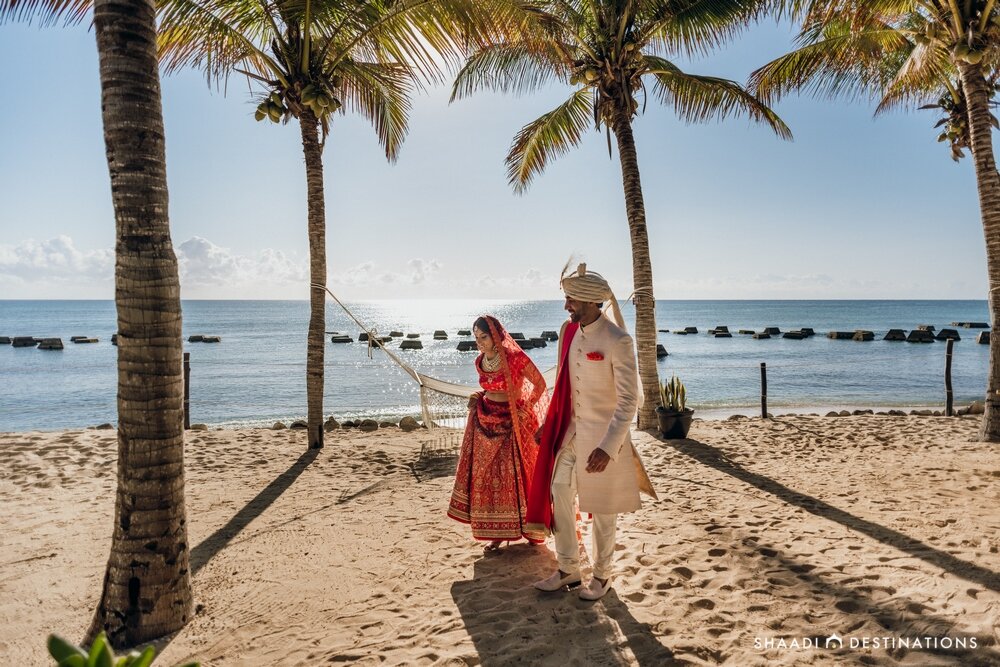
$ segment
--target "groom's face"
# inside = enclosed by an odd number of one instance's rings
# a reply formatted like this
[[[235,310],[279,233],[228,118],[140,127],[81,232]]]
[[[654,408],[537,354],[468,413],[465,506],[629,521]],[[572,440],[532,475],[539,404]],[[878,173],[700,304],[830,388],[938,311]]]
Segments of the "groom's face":
[[[575,323],[582,321],[589,322],[594,320],[600,313],[600,308],[598,304],[581,301],[566,297],[564,308],[569,314],[571,321]]]

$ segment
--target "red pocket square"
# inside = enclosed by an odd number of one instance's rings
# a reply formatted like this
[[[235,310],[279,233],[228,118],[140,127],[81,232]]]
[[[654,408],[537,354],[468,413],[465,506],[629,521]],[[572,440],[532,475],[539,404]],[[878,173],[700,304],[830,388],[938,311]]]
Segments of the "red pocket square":
[[[589,352],[586,356],[588,360],[597,361],[604,360],[604,355],[600,352]]]

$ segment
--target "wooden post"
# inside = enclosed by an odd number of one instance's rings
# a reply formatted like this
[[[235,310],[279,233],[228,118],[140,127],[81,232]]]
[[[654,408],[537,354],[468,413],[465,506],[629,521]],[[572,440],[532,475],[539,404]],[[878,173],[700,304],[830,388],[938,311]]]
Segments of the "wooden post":
[[[950,417],[954,415],[953,406],[953,396],[951,372],[954,340],[949,338],[946,344],[945,384],[946,394],[946,406],[945,415]]]
[[[761,381],[761,415],[762,419],[768,419],[767,406],[767,386],[766,363],[762,362],[760,363]]]
[[[183,352],[184,396],[183,402],[184,426],[184,430],[190,430],[190,412],[189,408],[190,398],[190,352]]]

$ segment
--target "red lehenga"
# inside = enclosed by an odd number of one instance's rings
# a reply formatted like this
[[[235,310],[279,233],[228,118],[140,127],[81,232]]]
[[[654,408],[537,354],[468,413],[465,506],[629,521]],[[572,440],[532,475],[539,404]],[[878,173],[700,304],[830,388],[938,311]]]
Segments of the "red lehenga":
[[[470,412],[457,467],[454,486],[447,515],[470,526],[475,539],[489,541],[526,539],[534,544],[544,542],[545,534],[525,527],[525,517],[530,484],[533,479],[538,447],[534,437],[548,402],[545,392],[545,382],[535,365],[495,318],[486,315],[492,338],[501,356],[500,368],[494,372],[484,371],[480,354],[475,363],[483,391],[507,392],[508,403],[489,400],[482,393]]]

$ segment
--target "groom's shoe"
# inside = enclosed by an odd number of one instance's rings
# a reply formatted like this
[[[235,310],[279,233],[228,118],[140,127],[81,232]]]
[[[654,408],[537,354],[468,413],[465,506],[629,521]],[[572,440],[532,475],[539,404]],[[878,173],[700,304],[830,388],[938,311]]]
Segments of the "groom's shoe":
[[[580,599],[588,601],[595,601],[603,597],[611,588],[611,578],[607,578],[603,587],[600,582],[596,577],[592,577],[588,585],[580,589],[579,594]]]
[[[547,592],[554,592],[568,586],[574,586],[580,584],[581,580],[579,572],[563,576],[561,571],[558,570],[547,578],[534,583],[534,587],[539,590]]]

